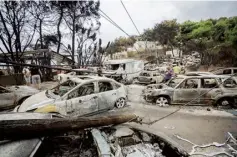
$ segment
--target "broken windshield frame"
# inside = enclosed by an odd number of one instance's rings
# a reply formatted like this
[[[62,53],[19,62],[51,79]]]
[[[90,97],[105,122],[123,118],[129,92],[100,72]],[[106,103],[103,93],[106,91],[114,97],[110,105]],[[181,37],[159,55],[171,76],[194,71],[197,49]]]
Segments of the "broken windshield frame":
[[[71,80],[68,80],[64,82],[51,89],[46,91],[46,95],[48,98],[52,98],[54,99],[58,98],[59,95],[61,97],[74,88],[78,85],[81,84],[76,82],[75,82]]]
[[[168,81],[166,85],[170,87],[175,88],[178,84],[184,80],[184,78],[179,78],[175,77],[177,78],[172,78],[172,79]]]

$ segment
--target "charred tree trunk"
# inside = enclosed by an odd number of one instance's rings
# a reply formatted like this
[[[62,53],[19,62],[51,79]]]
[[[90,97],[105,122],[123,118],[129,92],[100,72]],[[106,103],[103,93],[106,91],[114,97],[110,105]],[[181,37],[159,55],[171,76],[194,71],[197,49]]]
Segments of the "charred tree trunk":
[[[0,121],[0,139],[19,139],[37,137],[52,135],[59,133],[76,130],[89,128],[120,124],[123,123],[137,119],[136,115],[132,114],[126,114],[122,115],[118,115],[98,117],[88,118],[67,118],[45,119],[30,119],[24,120],[26,119],[18,120],[6,120]]]
[[[43,49],[43,41],[42,28],[42,20],[40,18],[39,22],[40,20],[39,29],[40,41],[41,49]]]
[[[74,10],[74,15],[72,16],[74,16],[73,20],[72,33],[72,57],[73,63],[75,60],[75,56],[74,58],[75,54],[75,28],[76,30],[75,23],[76,23],[75,20],[75,12]]]
[[[60,15],[59,20],[57,25],[58,39],[57,53],[59,54],[59,52],[61,44],[61,40],[62,36],[60,31],[60,27],[63,16],[63,9],[61,6],[60,11]]]

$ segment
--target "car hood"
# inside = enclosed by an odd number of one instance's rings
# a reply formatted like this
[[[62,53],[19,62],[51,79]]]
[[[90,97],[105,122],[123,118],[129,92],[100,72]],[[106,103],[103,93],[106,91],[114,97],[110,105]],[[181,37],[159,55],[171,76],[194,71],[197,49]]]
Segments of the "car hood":
[[[33,95],[25,100],[21,105],[18,110],[18,112],[25,112],[25,111],[34,109],[39,107],[43,105],[51,103],[55,101],[55,99],[49,98],[47,97],[45,93],[47,91],[43,91],[39,93],[38,93],[34,95]]]
[[[175,88],[170,87],[165,84],[163,84],[163,87],[159,89],[155,89],[151,90],[151,95],[155,96],[160,94],[164,94],[172,92],[174,89]]]
[[[6,88],[17,93],[18,94],[25,95],[23,94],[28,95],[32,95],[37,93],[40,92],[40,91],[32,87],[28,86],[11,86]]]

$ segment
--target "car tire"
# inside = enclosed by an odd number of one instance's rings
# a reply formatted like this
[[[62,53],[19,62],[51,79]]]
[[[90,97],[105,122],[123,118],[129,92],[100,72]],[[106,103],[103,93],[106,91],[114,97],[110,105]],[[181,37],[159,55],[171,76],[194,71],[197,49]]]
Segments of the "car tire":
[[[165,107],[170,105],[170,99],[164,96],[159,96],[159,98],[158,96],[155,102],[156,104],[157,105],[161,107]]]
[[[132,84],[137,84],[138,83],[138,79],[136,78],[134,78],[132,82]]]
[[[126,105],[126,101],[125,98],[119,98],[115,103],[115,107],[118,108],[122,108]]]
[[[218,106],[226,108],[229,108],[234,106],[234,100],[231,98],[223,98],[218,101]]]

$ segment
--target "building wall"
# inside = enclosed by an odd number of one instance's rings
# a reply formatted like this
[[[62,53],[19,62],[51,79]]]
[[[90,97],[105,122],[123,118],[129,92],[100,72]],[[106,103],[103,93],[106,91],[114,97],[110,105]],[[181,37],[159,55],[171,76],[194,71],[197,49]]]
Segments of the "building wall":
[[[172,51],[166,51],[166,55],[170,55],[171,57],[175,57],[179,57],[179,52],[181,57],[182,55],[182,50],[181,53],[178,49],[174,49],[173,51],[173,54],[172,54]],[[174,55],[174,56],[172,55],[175,54]]]
[[[24,84],[25,81],[24,80],[23,74],[16,74],[12,75],[8,75],[0,76],[0,85],[5,85],[3,86],[8,85],[20,85]]]

